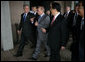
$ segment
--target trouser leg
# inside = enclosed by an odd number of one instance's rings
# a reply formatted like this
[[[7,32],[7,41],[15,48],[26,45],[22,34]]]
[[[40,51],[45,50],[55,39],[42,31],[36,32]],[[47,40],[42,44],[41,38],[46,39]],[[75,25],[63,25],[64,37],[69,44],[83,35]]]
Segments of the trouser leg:
[[[44,44],[47,51],[47,55],[50,56],[50,49],[48,45],[47,46],[47,41],[44,41]]]
[[[25,44],[26,40],[27,41],[24,35],[22,33],[21,38],[21,40],[17,53],[21,53],[22,54]]]
[[[84,48],[82,48],[79,44],[79,59],[80,61],[84,61]]]
[[[51,50],[50,60],[48,61],[60,61],[60,51],[58,49],[54,49],[50,48]]]
[[[39,39],[37,39],[37,42],[35,51],[32,57],[35,58],[37,58],[39,53],[40,53],[40,52],[41,40]]]

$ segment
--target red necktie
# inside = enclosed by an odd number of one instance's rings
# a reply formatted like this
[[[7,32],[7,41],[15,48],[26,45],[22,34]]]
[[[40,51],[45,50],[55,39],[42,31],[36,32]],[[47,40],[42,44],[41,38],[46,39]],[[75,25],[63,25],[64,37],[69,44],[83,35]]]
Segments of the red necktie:
[[[55,17],[53,17],[53,19],[51,23],[51,25],[52,25],[55,19]]]

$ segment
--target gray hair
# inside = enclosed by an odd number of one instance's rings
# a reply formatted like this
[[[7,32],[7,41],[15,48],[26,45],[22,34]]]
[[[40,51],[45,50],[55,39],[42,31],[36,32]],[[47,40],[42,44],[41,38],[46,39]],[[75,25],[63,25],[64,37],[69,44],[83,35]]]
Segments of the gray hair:
[[[26,6],[30,7],[29,6],[28,4],[24,4],[23,6],[23,10]]]

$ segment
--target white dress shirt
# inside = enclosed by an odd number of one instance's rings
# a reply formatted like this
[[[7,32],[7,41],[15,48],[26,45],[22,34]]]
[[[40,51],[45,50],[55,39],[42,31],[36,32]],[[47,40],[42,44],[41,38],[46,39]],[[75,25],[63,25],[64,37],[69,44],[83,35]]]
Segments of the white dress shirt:
[[[55,17],[55,20],[57,18],[60,13],[59,11],[54,17]]]

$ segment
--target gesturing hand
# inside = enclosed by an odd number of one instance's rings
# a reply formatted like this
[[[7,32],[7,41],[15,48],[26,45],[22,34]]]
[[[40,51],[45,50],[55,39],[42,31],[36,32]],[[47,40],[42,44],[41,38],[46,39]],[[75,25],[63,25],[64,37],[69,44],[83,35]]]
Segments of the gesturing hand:
[[[38,26],[38,22],[36,20],[35,25],[36,26]]]
[[[61,50],[65,50],[65,47],[63,46],[61,46]]]
[[[33,22],[34,21],[34,17],[29,19],[31,20],[29,21]]]
[[[46,29],[45,28],[41,28],[42,32],[45,33],[46,33]]]

